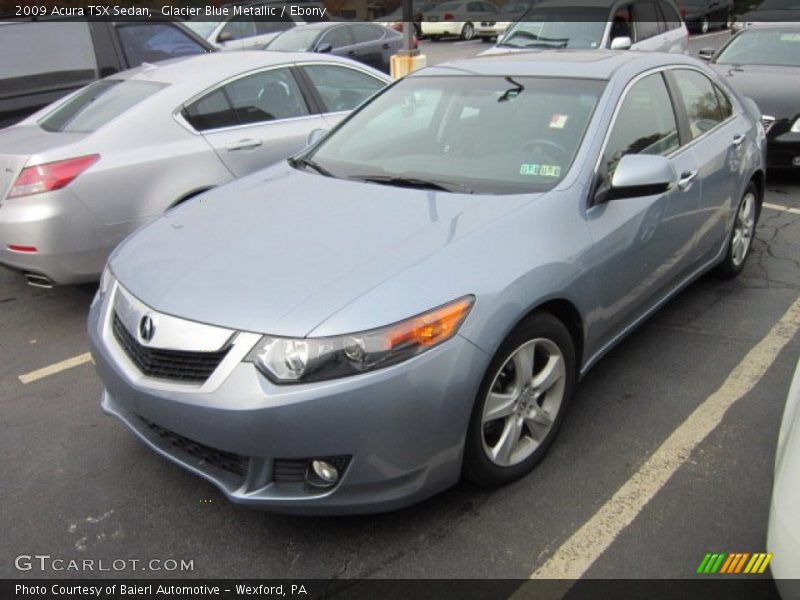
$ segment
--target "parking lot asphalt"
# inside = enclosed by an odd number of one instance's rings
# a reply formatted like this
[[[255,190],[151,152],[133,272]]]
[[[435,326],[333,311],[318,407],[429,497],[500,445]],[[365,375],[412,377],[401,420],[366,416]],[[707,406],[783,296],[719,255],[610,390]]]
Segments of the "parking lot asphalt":
[[[796,176],[771,176],[752,254],[741,277],[724,283],[708,275],[687,288],[594,367],[582,382],[558,440],[540,467],[523,480],[501,489],[485,490],[462,484],[417,506],[384,515],[332,518],[291,517],[255,511],[230,504],[211,485],[169,463],[143,446],[119,422],[102,414],[99,407],[100,383],[86,359],[85,319],[94,286],[39,289],[28,287],[20,276],[0,270],[0,498],[5,532],[0,545],[0,576],[255,577],[308,578],[363,577],[464,577],[519,578],[556,573],[563,556],[590,578],[690,578],[706,552],[763,552],[778,426],[792,371],[800,353],[798,298],[800,287],[800,182]],[[18,571],[13,563],[19,554],[45,554],[66,559],[192,559],[192,571],[146,571],[140,566],[117,572]],[[674,461],[654,466],[677,431],[690,441]],[[458,45],[438,41],[436,52],[480,50],[481,42]],[[693,419],[696,414],[720,417],[704,437]],[[618,499],[644,473],[655,473],[635,495]]]

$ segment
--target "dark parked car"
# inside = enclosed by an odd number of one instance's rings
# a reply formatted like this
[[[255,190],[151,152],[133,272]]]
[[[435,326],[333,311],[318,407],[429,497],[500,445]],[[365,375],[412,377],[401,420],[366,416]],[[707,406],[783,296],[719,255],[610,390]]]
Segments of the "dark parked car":
[[[394,30],[375,23],[359,22],[350,23],[332,22],[318,22],[299,26],[282,33],[264,47],[271,51],[308,52],[331,53],[358,61],[388,73],[390,68],[390,57],[402,48],[402,34]]]
[[[706,33],[713,27],[724,29],[730,28],[734,20],[733,15],[734,5],[733,0],[682,0],[681,4],[685,13],[684,17],[687,27],[691,32]]]
[[[711,58],[710,65],[733,87],[743,95],[755,101],[762,113],[762,122],[766,131],[768,144],[767,165],[771,168],[791,168],[800,169],[800,85],[800,24],[765,24],[759,27],[744,30],[737,34]],[[711,51],[708,49],[701,51],[701,57],[707,58]]]
[[[0,109],[0,127],[9,126],[65,95],[78,89],[95,80],[138,65],[178,57],[202,53],[213,50],[212,46],[180,23],[166,19],[154,18],[147,22],[115,21],[108,22],[58,19],[20,21],[0,23]]]
[[[763,24],[776,23],[795,23],[800,22],[800,1],[796,0],[765,0],[757,6],[751,6],[749,11],[738,16],[734,25],[734,29],[738,30]]]

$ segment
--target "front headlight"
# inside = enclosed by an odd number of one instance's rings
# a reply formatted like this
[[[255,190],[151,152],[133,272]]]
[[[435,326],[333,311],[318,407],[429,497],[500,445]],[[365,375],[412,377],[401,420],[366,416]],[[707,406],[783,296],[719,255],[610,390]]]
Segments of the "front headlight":
[[[791,133],[800,133],[800,117],[795,120],[790,129]]]
[[[349,376],[389,366],[406,360],[438,345],[453,337],[457,332],[473,305],[474,297],[467,296],[406,320],[384,327],[362,332],[332,337],[295,339],[270,336],[264,336],[244,360],[252,363],[271,380],[277,383],[295,383],[319,381]]]

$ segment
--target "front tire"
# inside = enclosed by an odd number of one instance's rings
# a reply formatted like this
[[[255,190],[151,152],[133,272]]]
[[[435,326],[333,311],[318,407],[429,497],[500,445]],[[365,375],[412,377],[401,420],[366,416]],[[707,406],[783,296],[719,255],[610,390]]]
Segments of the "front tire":
[[[755,236],[755,229],[757,222],[759,210],[759,194],[756,185],[751,181],[746,188],[738,207],[729,239],[727,252],[723,261],[717,269],[718,276],[724,279],[729,279],[738,275],[743,269],[752,247],[752,241]]]
[[[468,22],[464,24],[461,31],[460,38],[465,41],[473,40],[475,33],[473,24]]]
[[[495,486],[509,483],[527,474],[545,454],[557,433],[573,394],[577,376],[575,344],[569,332],[562,322],[549,313],[538,312],[528,317],[515,328],[501,345],[487,370],[475,401],[465,443],[463,474],[465,479],[480,486]]]

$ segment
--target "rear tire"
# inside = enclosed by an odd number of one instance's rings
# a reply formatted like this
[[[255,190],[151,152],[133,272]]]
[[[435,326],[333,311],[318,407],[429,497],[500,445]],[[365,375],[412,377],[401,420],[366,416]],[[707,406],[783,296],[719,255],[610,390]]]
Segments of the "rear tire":
[[[472,23],[468,22],[463,25],[460,36],[461,40],[468,41],[474,39],[475,32],[474,31],[474,27]]]
[[[728,246],[724,260],[717,268],[716,272],[717,276],[723,279],[730,279],[738,275],[743,269],[752,247],[759,211],[759,194],[756,185],[751,181],[748,185],[739,203],[731,232],[729,236]]]
[[[575,344],[568,330],[560,320],[547,312],[536,312],[525,319],[511,332],[501,345],[486,371],[475,401],[465,441],[463,475],[466,480],[481,486],[496,486],[509,483],[527,474],[545,454],[556,435],[573,395],[577,377]]]

